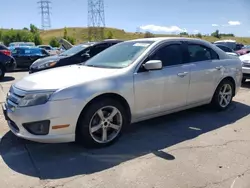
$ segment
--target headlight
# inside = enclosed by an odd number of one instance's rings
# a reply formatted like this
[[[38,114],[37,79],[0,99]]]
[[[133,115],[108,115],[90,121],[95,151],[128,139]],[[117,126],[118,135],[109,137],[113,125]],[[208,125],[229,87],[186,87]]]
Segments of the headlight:
[[[44,104],[48,101],[50,97],[53,93],[54,92],[50,92],[48,93],[43,93],[29,94],[25,95],[25,97],[20,100],[18,106],[21,107],[25,107],[39,105]]]
[[[44,64],[38,66],[37,68],[39,69],[43,69],[55,66],[57,62],[58,61],[54,61],[52,62],[48,62]]]
[[[242,66],[245,67],[250,67],[250,60],[242,60]]]

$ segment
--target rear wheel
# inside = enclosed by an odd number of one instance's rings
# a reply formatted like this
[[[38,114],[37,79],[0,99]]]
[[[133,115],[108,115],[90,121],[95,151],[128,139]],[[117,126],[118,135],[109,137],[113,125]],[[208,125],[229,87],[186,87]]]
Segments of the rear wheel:
[[[234,84],[229,80],[226,79],[221,82],[217,88],[213,97],[212,102],[213,107],[218,110],[223,110],[227,109],[229,105],[230,105],[232,101],[234,88]]]
[[[5,75],[5,71],[6,72],[4,67],[1,65],[0,66],[0,79],[1,81],[4,77]]]
[[[113,143],[118,140],[121,135],[123,129],[128,123],[128,117],[124,108],[118,101],[111,99],[107,98],[107,99],[98,100],[93,102],[81,115],[78,122],[76,133],[76,141],[81,143],[86,147],[90,148],[103,147],[107,146]]]

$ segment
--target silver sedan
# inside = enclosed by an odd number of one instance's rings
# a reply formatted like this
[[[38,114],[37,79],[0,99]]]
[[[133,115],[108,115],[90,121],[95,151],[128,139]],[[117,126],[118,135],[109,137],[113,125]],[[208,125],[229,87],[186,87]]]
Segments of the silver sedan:
[[[114,143],[120,136],[123,130],[128,124],[207,104],[211,104],[216,110],[226,110],[241,85],[242,73],[241,61],[237,58],[230,56],[214,45],[202,40],[183,38],[149,38],[123,42],[107,49],[91,59],[85,64],[73,65],[45,71],[27,76],[12,86],[3,109],[11,131],[16,135],[23,138],[39,142],[52,143],[77,141],[88,147],[102,147]]]

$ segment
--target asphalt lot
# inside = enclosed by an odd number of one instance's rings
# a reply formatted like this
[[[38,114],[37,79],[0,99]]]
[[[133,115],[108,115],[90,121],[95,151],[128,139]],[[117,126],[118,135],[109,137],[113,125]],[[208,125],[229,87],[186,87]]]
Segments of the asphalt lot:
[[[231,107],[225,112],[214,112],[207,108],[201,107],[132,125],[127,129],[120,141],[111,147],[95,150],[87,150],[75,144],[40,144],[27,141],[15,137],[9,130],[1,112],[0,113],[0,134],[1,138],[0,147],[0,187],[19,188],[89,188],[96,187],[101,188],[126,187],[133,188],[137,187],[150,188],[250,188],[250,182],[250,88],[250,82],[243,86],[235,98]],[[27,72],[7,73],[5,80],[1,82],[1,102],[5,101],[3,97],[12,83],[22,78]]]

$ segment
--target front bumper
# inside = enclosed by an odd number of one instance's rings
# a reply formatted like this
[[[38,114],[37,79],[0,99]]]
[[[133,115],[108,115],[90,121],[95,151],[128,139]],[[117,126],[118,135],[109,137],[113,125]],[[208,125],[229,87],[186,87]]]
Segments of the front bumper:
[[[248,79],[250,79],[250,67],[242,67],[243,78]]]
[[[65,100],[63,101],[50,101],[43,105],[39,105],[30,107],[18,108],[14,109],[9,109],[6,104],[2,104],[3,113],[10,129],[16,136],[29,140],[42,143],[60,143],[71,142],[75,141],[75,130],[77,122],[78,116],[79,115],[76,111],[74,104],[71,100]],[[35,135],[30,133],[23,125],[23,124],[27,123],[40,121],[44,121],[45,119],[50,121],[49,133],[46,135]],[[69,125],[68,127],[59,129],[53,129],[54,126],[58,126],[61,125]]]

